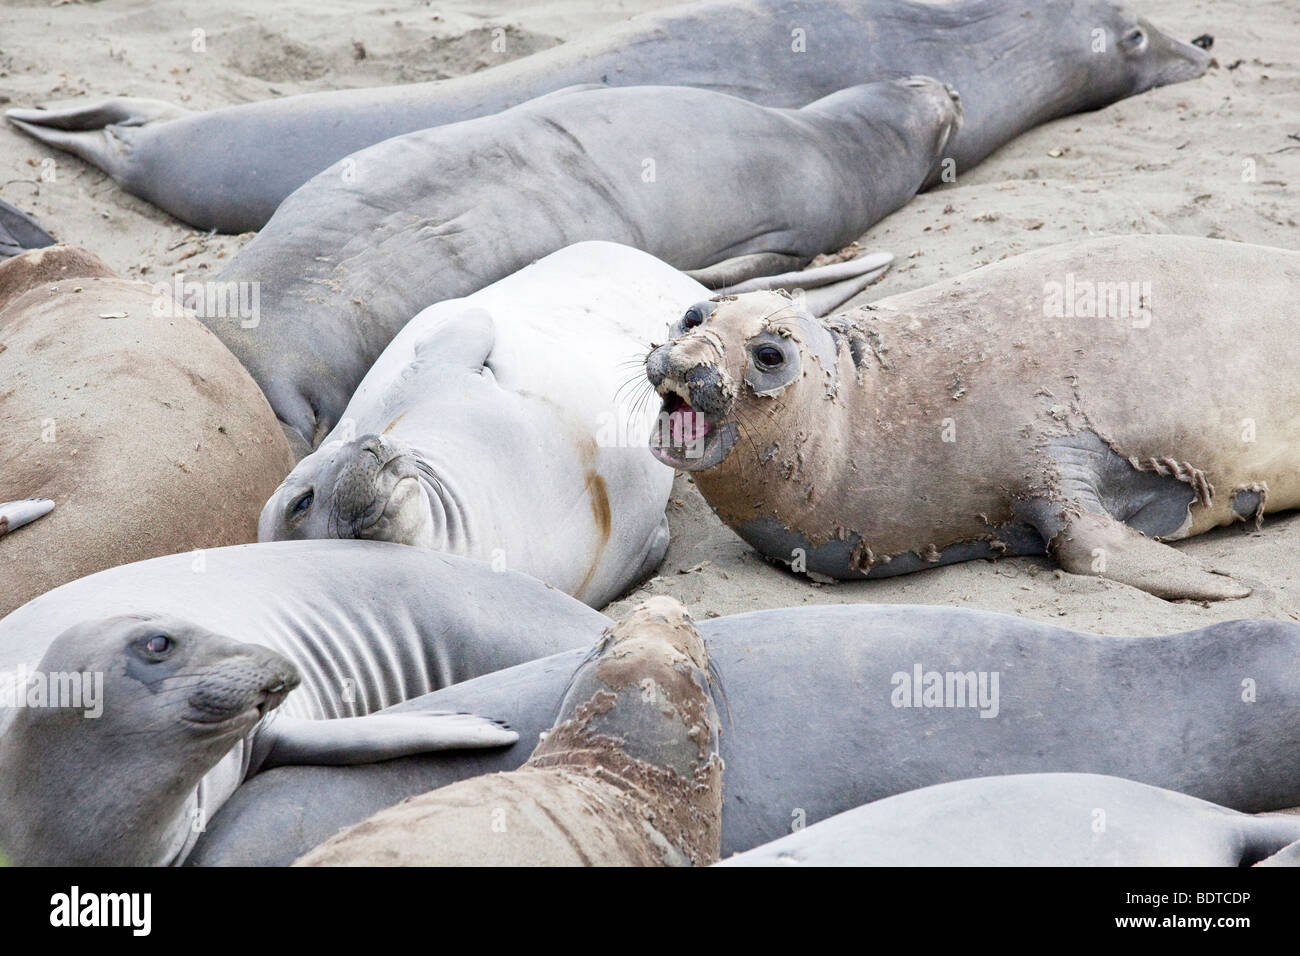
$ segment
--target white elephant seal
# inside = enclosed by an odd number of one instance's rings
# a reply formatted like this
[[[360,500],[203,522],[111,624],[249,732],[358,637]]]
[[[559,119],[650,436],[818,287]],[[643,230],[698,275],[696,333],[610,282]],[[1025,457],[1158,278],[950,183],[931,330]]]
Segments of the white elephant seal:
[[[657,567],[669,542],[665,510],[673,471],[655,460],[645,446],[657,418],[655,403],[628,390],[635,359],[651,340],[660,339],[682,306],[708,294],[703,286],[648,254],[612,243],[590,242],[570,246],[466,298],[441,302],[423,311],[402,330],[367,374],[323,446],[300,462],[266,504],[259,523],[259,539],[354,538],[384,540],[456,554],[523,571],[597,608],[618,597]]]
[[[1091,774],[1059,773],[1051,774],[1017,774],[961,780],[912,791],[841,813],[794,833],[722,861],[723,866],[1090,866],[1249,866],[1267,859],[1300,839],[1300,816],[1287,814],[1248,815],[1183,794],[1116,777]]]
[[[682,606],[670,598],[655,596],[610,630],[574,675],[555,720],[523,766],[514,771],[480,776],[410,799],[345,830],[302,857],[297,865],[408,866],[707,866],[718,859],[722,819],[722,762],[719,752],[719,718],[713,702],[707,648]]]
[[[1172,236],[1128,236],[1073,243],[1035,251],[821,322],[773,292],[717,299],[688,310],[667,344],[650,351],[646,370],[675,424],[657,453],[662,461],[693,472],[696,485],[722,520],[764,555],[808,572],[843,579],[893,575],[956,561],[1048,551],[1067,572],[1101,575],[1168,599],[1209,600],[1245,596],[1250,590],[1162,543],[1300,505],[1300,350],[1277,348],[1295,331],[1292,304],[1300,294],[1300,253],[1232,242]]]
[[[577,241],[604,240],[634,246],[684,270],[714,270],[723,284],[806,267],[815,257],[842,249],[912,197],[937,166],[944,146],[961,123],[957,94],[929,77],[909,77],[855,85],[796,110],[771,109],[718,93],[681,87],[577,88],[562,90],[495,115],[387,139],[324,171],[290,195],[261,232],[217,276],[213,288],[260,289],[257,322],[235,319],[206,300],[196,308],[261,385],[277,414],[306,450],[316,447],[338,422],[355,389],[392,339],[419,311],[437,302],[472,294]]]
[[[9,110],[11,123],[44,143],[73,153],[103,169],[124,188],[199,228],[238,233],[261,229],[293,189],[348,155],[390,138],[494,113],[571,85],[594,83],[615,86],[658,84],[707,88],[768,106],[799,107],[868,78],[905,73],[927,73],[959,88],[969,103],[969,121],[944,152],[963,171],[1024,130],[1059,116],[1093,109],[1161,85],[1192,79],[1204,73],[1210,56],[1196,47],[1173,39],[1113,0],[1055,0],[1049,5],[1003,0],[951,0],[941,3],[906,0],[707,0],[643,14],[539,53],[462,77],[382,88],[323,91],[197,112],[156,100],[123,97],[61,108]]]
[[[407,716],[375,712],[431,691],[566,648],[589,648],[609,619],[530,578],[450,556],[381,542],[311,541],[248,545],[159,558],[101,572],[44,594],[0,621],[0,850],[19,863],[144,865],[181,862],[223,802],[257,772],[282,764],[357,764],[450,747],[496,747],[512,743],[515,734],[489,721],[432,707]],[[4,689],[51,676],[103,675],[99,694],[61,711],[24,707]],[[211,719],[191,713],[197,708],[213,711]]]

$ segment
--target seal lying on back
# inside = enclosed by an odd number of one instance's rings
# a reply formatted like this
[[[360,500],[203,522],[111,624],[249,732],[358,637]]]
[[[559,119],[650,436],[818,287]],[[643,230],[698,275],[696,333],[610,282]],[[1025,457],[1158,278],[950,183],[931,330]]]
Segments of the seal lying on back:
[[[439,303],[422,312],[401,331],[370,370],[322,447],[301,461],[263,508],[258,535],[263,541],[302,538],[370,538],[447,551],[523,571],[600,608],[657,568],[668,543],[665,513],[673,471],[655,460],[645,446],[658,414],[656,403],[624,393],[631,364],[686,303],[708,294],[704,287],[646,253],[610,243],[591,242],[569,247],[467,298]]]
[[[299,860],[299,865],[533,866],[706,865],[718,860],[722,810],[722,763],[718,753],[719,721],[711,694],[707,652],[687,613],[671,598],[654,597],[609,631],[574,677],[554,723],[523,766],[515,771],[478,777],[431,792],[384,811],[334,837]]]
[[[1086,774],[1029,774],[979,778],[948,783],[909,792],[848,811],[722,862],[726,866],[1249,866],[1300,840],[1300,816],[1282,814],[1250,816],[1178,793],[1114,777]]]
[[[380,542],[334,541],[251,545],[162,558],[104,571],[44,595],[0,621],[0,849],[19,863],[147,865],[180,862],[217,809],[250,775],[289,763],[352,764],[451,747],[498,747],[513,742],[514,732],[479,717],[430,711],[377,715],[372,712],[453,683],[564,648],[589,647],[608,619],[528,577],[435,553]],[[26,707],[16,701],[13,683],[104,674],[101,692],[78,707]]]
[[[1236,621],[1177,635],[1125,638],[1097,636],[1001,615],[941,607],[859,605],[762,611],[700,622],[719,695],[724,766],[723,857],[787,835],[791,828],[909,790],[968,777],[1015,773],[1076,772],[1121,776],[1249,812],[1300,806],[1300,678],[1293,664],[1300,652],[1300,624],[1287,621]],[[191,861],[212,864],[288,863],[344,827],[405,798],[479,774],[513,769],[525,762],[584,656],[574,650],[456,685],[406,706],[482,712],[505,720],[522,735],[520,743],[502,751],[437,755],[357,768],[282,768],[260,775],[240,790],[212,823]]]
[[[1216,240],[1166,236],[1128,236],[1068,244],[1032,252],[824,321],[815,321],[786,298],[770,292],[702,303],[687,312],[667,343],[648,354],[646,369],[675,423],[659,459],[694,473],[695,484],[723,521],[760,552],[800,570],[841,579],[892,575],[955,561],[1048,551],[1066,571],[1104,576],[1171,600],[1243,597],[1250,591],[1161,543],[1300,505],[1300,351],[1275,348],[1293,332],[1292,303],[1300,292],[1300,253]]]
[[[1209,61],[1208,53],[1169,37],[1111,0],[1059,0],[1045,7],[1004,0],[957,0],[945,3],[869,0],[715,0],[649,13],[544,52],[463,77],[397,87],[312,93],[198,113],[155,100],[124,98],[54,110],[14,109],[7,114],[19,128],[51,146],[67,150],[102,168],[125,189],[200,228],[236,233],[260,229],[295,188],[347,155],[391,137],[494,113],[569,85],[592,83],[620,86],[666,84],[707,88],[770,106],[797,107],[869,78],[898,73],[924,73],[956,86],[967,100],[968,122],[945,151],[964,170],[1021,132],[1056,117],[1097,108],[1148,89],[1201,76]]]
[[[42,507],[21,502],[32,496],[52,501],[57,507],[44,518],[0,539],[0,617],[44,591],[106,567],[179,551],[254,541],[259,509],[294,463],[290,448],[261,391],[226,347],[167,294],[144,282],[121,278],[93,254],[70,246],[30,251],[0,264],[0,502],[0,522],[29,522]]]
[[[398,331],[427,305],[473,293],[578,240],[602,239],[632,245],[680,269],[710,268],[739,258],[750,270],[725,270],[731,284],[755,274],[803,266],[816,255],[839,249],[916,194],[961,118],[956,96],[932,79],[910,78],[851,87],[796,111],[770,109],[706,90],[660,87],[565,90],[493,116],[397,137],[369,148],[317,176],[288,198],[262,232],[231,261],[216,282],[259,288],[260,321],[206,318],[259,382],[281,420],[311,448],[333,428],[362,378]]]

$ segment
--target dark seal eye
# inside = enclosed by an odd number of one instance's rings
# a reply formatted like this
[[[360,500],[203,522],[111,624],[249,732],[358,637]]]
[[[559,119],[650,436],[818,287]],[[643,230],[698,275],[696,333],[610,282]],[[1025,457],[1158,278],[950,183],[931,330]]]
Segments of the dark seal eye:
[[[777,347],[769,344],[760,346],[754,350],[754,358],[757,365],[763,370],[770,371],[780,367],[784,363],[785,359],[783,352]]]
[[[314,497],[314,490],[307,490],[301,494],[291,502],[287,512],[290,519],[296,518],[306,513],[313,503]]]
[[[1146,35],[1143,29],[1139,27],[1135,27],[1124,34],[1120,41],[1121,46],[1128,51],[1135,51],[1140,49],[1146,44]]]
[[[691,329],[700,326],[704,321],[704,313],[697,307],[692,307],[685,312],[682,321],[684,328]]]
[[[173,650],[175,645],[173,641],[169,636],[162,634],[157,634],[148,638],[145,643],[145,649],[152,657],[161,658],[167,656]]]

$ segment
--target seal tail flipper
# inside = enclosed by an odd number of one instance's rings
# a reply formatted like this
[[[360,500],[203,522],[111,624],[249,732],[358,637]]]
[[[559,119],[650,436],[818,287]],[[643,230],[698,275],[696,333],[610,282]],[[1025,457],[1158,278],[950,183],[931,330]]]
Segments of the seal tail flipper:
[[[51,512],[56,507],[52,500],[41,498],[29,499],[0,503],[0,537],[38,519]]]
[[[8,120],[26,134],[45,144],[71,153],[103,170],[116,180],[120,180],[127,164],[135,131],[144,126],[174,120],[192,112],[163,101],[121,97],[90,105],[59,109],[13,109],[6,112]]]
[[[1248,597],[1252,591],[1227,576],[1210,571],[1180,551],[1144,535],[1108,515],[1091,511],[1079,512],[1070,510],[1066,514],[1063,527],[1050,534],[1040,525],[1049,552],[1063,569],[1072,573],[1105,577],[1140,589],[1166,600],[1223,600]]]
[[[32,218],[7,202],[0,200],[0,261],[13,257],[31,249],[44,248],[55,244],[56,240],[36,223]]]
[[[701,270],[685,273],[710,288],[725,294],[742,294],[755,291],[788,290],[805,290],[805,308],[815,316],[826,315],[884,275],[894,260],[893,254],[877,252],[810,268],[800,268],[801,262],[795,257],[774,253],[766,253],[735,257]]]

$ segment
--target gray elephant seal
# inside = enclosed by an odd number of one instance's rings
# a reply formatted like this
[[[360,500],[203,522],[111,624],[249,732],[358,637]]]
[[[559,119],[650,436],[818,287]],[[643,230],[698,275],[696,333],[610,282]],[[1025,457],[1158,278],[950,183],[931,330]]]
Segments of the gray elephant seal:
[[[138,615],[85,621],[58,635],[31,671],[18,671],[0,716],[0,845],[9,859],[24,865],[160,865],[181,863],[213,813],[244,779],[264,768],[295,763],[346,765],[450,748],[501,747],[518,740],[515,732],[472,714],[447,713],[326,720],[291,720],[271,713],[299,683],[299,670],[284,657],[267,648],[235,641],[169,615]]]
[[[935,167],[943,147],[961,119],[956,96],[933,80],[918,77],[854,86],[796,111],[769,109],[724,94],[684,88],[567,89],[497,115],[396,137],[356,154],[298,189],[217,278],[218,286],[260,289],[258,321],[209,315],[206,321],[248,368],[287,427],[312,448],[334,427],[361,379],[400,329],[432,303],[467,295],[579,240],[608,240],[639,248],[682,270],[740,261],[754,274],[802,267],[816,255],[845,247],[873,223],[909,200]]]
[[[719,697],[725,777],[722,846],[723,857],[781,838],[792,829],[909,790],[965,778],[1014,773],[1067,772],[1115,775],[1179,792],[1245,812],[1300,806],[1300,683],[1293,664],[1300,651],[1300,624],[1277,621],[1237,621],[1177,635],[1127,638],[1097,636],[1005,616],[951,608],[859,605],[763,611],[701,622]],[[504,719],[521,734],[521,743],[501,751],[436,755],[356,768],[283,768],[259,775],[241,789],[212,823],[190,860],[200,864],[287,864],[340,829],[411,796],[476,775],[514,769],[526,761],[584,656],[578,649],[447,688],[405,707],[471,710]]]
[[[599,866],[708,865],[718,859],[722,811],[722,763],[718,753],[719,719],[712,700],[707,649],[684,609],[673,599],[655,596],[610,630],[575,675],[553,726],[519,770],[477,777],[410,799],[338,834],[300,859],[297,865],[514,866]]]
[[[294,463],[282,430],[257,385],[218,338],[164,292],[148,283],[121,278],[92,253],[64,245],[26,252],[0,265],[0,502],[37,497],[57,504],[52,512],[12,534],[0,536],[0,617],[48,589],[107,567],[164,554],[255,541],[259,509]],[[31,507],[5,503],[0,520],[9,512]]]
[[[1114,777],[1086,774],[1015,774],[951,782],[906,793],[851,810],[721,862],[725,866],[1199,866],[1250,866],[1300,840],[1300,816],[1282,814],[1250,816],[1178,793]]]
[[[448,556],[380,542],[312,541],[243,546],[161,558],[100,572],[45,594],[0,621],[0,774],[20,795],[0,791],[0,848],[18,863],[138,865],[180,862],[223,802],[249,777],[272,766],[296,763],[337,765],[376,761],[448,747],[499,747],[515,740],[513,732],[473,715],[428,711],[377,715],[373,712],[453,683],[565,648],[589,647],[609,620],[528,577]],[[51,712],[5,706],[4,682],[28,674],[83,675],[104,674],[101,719],[85,719],[85,708]],[[283,703],[273,716],[268,703],[255,715],[244,702],[224,717],[193,725],[189,710],[215,697],[250,699],[263,691]],[[146,641],[160,634],[170,651],[154,665]],[[282,680],[290,685],[273,695],[267,689]]]
[[[466,77],[397,87],[313,93],[195,113],[164,102],[127,98],[52,110],[10,109],[10,122],[48,145],[70,151],[104,170],[126,189],[200,228],[236,233],[261,229],[292,191],[343,157],[395,136],[495,113],[566,86],[593,83],[621,86],[664,84],[701,87],[777,107],[799,107],[870,77],[903,73],[927,73],[957,87],[966,99],[968,121],[944,153],[966,170],[1004,143],[1037,124],[1071,113],[1095,109],[1148,89],[1201,76],[1209,61],[1208,53],[1171,38],[1111,0],[1069,0],[1031,7],[1006,0],[961,0],[942,4],[881,0],[722,0],[650,12],[585,38]]]
[[[771,292],[702,303],[674,327],[672,340],[648,354],[646,371],[678,425],[657,453],[661,460],[693,472],[696,485],[722,520],[764,555],[811,573],[846,579],[893,575],[965,559],[1049,552],[1067,572],[1101,575],[1171,600],[1243,597],[1248,589],[1162,544],[1238,521],[1259,522],[1265,513],[1300,506],[1300,353],[1275,349],[1294,323],[1287,304],[1300,294],[1300,253],[1223,241],[1167,236],[1129,236],[1067,244],[1032,252],[820,322]]]
[[[113,568],[69,583],[41,596],[0,620],[0,672],[33,665],[56,635],[84,620],[151,611],[273,649],[299,667],[305,682],[280,708],[283,716],[306,719],[355,717],[389,707],[449,685],[572,648],[588,648],[609,622],[604,616],[528,576],[457,557],[385,542],[324,540],[245,545],[163,557]]]
[[[32,675],[5,673],[0,703],[0,846],[8,860],[21,865],[153,865],[179,861],[197,837],[211,786],[221,786],[209,774],[238,750],[232,767],[251,769],[245,740],[300,680],[293,664],[267,648],[237,642],[172,617],[132,616],[86,622],[64,632],[50,644]],[[72,692],[61,698],[31,696],[39,686],[49,692],[60,685]]]

